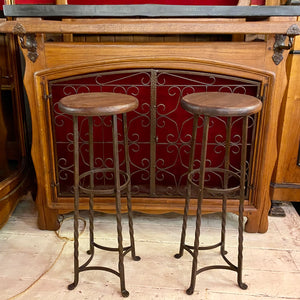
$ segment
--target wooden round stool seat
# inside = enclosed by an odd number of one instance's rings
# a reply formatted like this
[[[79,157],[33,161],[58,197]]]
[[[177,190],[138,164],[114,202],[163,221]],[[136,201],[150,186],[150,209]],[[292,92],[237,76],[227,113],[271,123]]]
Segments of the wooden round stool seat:
[[[133,110],[138,107],[138,100],[133,96],[119,93],[101,92],[95,92],[93,93],[83,93],[67,96],[60,100],[59,104],[59,108],[62,112],[67,113],[71,115],[84,116],[106,116],[111,115],[122,114]]]
[[[257,113],[261,110],[262,104],[258,98],[251,96],[243,94],[239,94],[218,92],[207,92],[203,93],[195,93],[184,96],[181,101],[181,104],[184,109],[194,114],[200,115],[217,116],[245,116]]]

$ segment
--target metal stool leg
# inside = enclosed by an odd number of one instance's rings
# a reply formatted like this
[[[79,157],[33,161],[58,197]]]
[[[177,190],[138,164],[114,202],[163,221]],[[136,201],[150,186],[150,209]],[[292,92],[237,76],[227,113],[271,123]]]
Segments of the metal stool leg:
[[[226,192],[223,196],[222,207],[222,219],[221,240],[221,246],[220,251],[222,256],[226,255],[228,251],[225,251],[225,244],[226,224],[226,220],[227,200],[227,196]],[[230,152],[231,132],[231,126],[232,118],[228,116],[227,120],[226,129],[226,138],[225,151],[224,166],[224,170],[228,171],[229,170],[230,162]],[[228,173],[224,172],[224,189],[228,188]]]
[[[247,289],[247,285],[246,284],[242,282],[242,277],[243,247],[243,215],[244,209],[245,187],[246,165],[247,143],[248,121],[248,116],[247,116],[243,118],[242,141],[241,165],[241,169],[240,192],[239,215],[239,226],[238,230],[239,234],[238,244],[238,276],[237,280],[239,285],[241,289]]]
[[[90,193],[89,204],[89,224],[90,244],[90,249],[86,252],[92,256],[94,255],[94,212],[93,208],[94,204],[94,193]],[[89,162],[90,170],[94,170],[94,158],[93,137],[93,119],[94,118],[90,117],[88,118],[89,122]],[[90,189],[93,190],[94,188],[94,175],[95,174],[91,173],[90,178]]]
[[[118,239],[118,244],[119,262],[118,266],[119,270],[120,283],[121,287],[121,292],[123,297],[128,297],[129,293],[125,287],[125,274],[124,267],[123,244],[122,230],[121,213],[121,203],[120,180],[119,163],[118,142],[118,138],[117,119],[117,115],[112,115],[113,126],[112,131],[113,137],[113,145],[114,167],[115,184],[116,210],[117,229]]]
[[[141,259],[139,256],[136,256],[135,249],[134,233],[133,224],[132,204],[131,201],[131,189],[130,168],[129,154],[128,137],[127,118],[127,114],[123,114],[123,125],[124,145],[125,158],[126,170],[127,175],[128,173],[129,179],[129,183],[127,187],[127,205],[128,213],[129,229],[130,239],[131,255],[133,260],[138,261]]]
[[[189,295],[193,294],[194,291],[197,272],[197,262],[199,246],[200,229],[201,223],[201,216],[202,202],[204,194],[204,185],[205,171],[206,157],[208,137],[209,121],[209,116],[204,116],[203,136],[202,140],[201,161],[199,179],[199,190],[197,206],[197,210],[196,225],[195,234],[193,258],[191,278],[191,282],[190,286],[187,290],[186,293]]]
[[[78,240],[79,234],[78,226],[79,210],[79,144],[78,121],[78,117],[74,115],[73,120],[73,124],[74,146],[74,282],[68,286],[68,289],[71,290],[75,288],[77,286],[79,277],[79,267],[78,250],[79,244]]]
[[[187,222],[191,192],[191,184],[189,180],[187,180],[187,195],[186,197],[184,211],[182,228],[180,246],[179,253],[174,255],[175,258],[179,259],[183,255],[185,243],[186,232]],[[191,147],[189,160],[189,164],[188,175],[193,169],[194,159],[197,129],[199,116],[198,115],[194,115],[193,123],[193,127],[191,143]]]

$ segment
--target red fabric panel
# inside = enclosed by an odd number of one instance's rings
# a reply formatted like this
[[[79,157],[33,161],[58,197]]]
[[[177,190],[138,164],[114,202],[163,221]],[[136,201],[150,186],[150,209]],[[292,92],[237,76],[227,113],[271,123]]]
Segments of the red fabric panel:
[[[251,3],[251,5],[265,5],[265,0],[252,0]]]
[[[15,3],[16,4],[56,4],[56,1],[54,0],[16,0]]]

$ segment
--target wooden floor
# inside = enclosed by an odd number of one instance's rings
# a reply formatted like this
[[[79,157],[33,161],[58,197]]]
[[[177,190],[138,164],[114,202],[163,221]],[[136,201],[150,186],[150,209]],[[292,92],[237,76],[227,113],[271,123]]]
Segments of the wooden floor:
[[[129,254],[125,258],[125,269],[127,289],[130,293],[129,299],[220,299],[224,300],[241,299],[300,299],[300,218],[291,204],[285,204],[286,218],[269,217],[269,231],[264,234],[244,234],[244,280],[248,285],[248,290],[241,290],[236,284],[236,273],[228,270],[211,270],[198,275],[194,294],[190,296],[184,294],[189,285],[191,262],[191,255],[186,253],[179,261],[172,256],[178,251],[182,218],[178,215],[149,215],[135,214],[135,231],[137,254],[143,258],[138,262],[132,261]],[[72,282],[73,270],[73,242],[58,238],[55,232],[39,230],[36,225],[36,212],[33,201],[28,197],[21,201],[9,221],[0,231],[0,299],[56,299],[93,299],[121,299],[118,276],[100,271],[89,271],[81,273],[79,283],[75,290],[69,291],[66,286]],[[115,217],[110,215],[97,214],[96,219],[97,242],[107,246],[116,246],[116,237]],[[203,216],[201,245],[218,242],[219,238],[220,218],[219,214]],[[228,214],[227,223],[227,243],[228,257],[236,264],[237,220],[236,215]],[[116,268],[117,253],[110,253],[97,250],[93,262]],[[218,249],[200,252],[201,264],[215,264],[222,263]],[[59,235],[72,238],[72,219],[70,214],[63,221]],[[80,237],[80,258],[84,261],[88,244],[88,227]],[[192,241],[194,235],[192,229],[195,219],[191,217],[188,227],[188,241]],[[124,240],[128,243],[127,223],[123,222],[125,233]]]

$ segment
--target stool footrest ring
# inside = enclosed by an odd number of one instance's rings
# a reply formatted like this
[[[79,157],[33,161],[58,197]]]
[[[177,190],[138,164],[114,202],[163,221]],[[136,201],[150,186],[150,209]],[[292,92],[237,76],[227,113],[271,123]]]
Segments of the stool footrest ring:
[[[93,194],[97,196],[106,195],[110,195],[115,193],[115,188],[105,189],[94,189],[86,187],[82,186],[84,185],[79,184],[79,187],[80,191],[86,194]],[[79,177],[79,182],[85,178],[89,176],[94,175],[99,173],[103,173],[114,172],[114,168],[95,168],[95,169],[82,173]],[[125,181],[120,187],[120,191],[122,191],[127,188],[128,185],[130,181],[130,176],[125,172],[121,170],[119,171],[120,175],[124,175]]]
[[[241,185],[237,185],[229,188],[220,188],[218,187],[214,188],[210,187],[206,187],[204,186],[203,190],[208,192],[211,193],[217,193],[222,194],[229,193],[233,193],[239,190]],[[206,168],[204,173],[222,173],[227,176],[236,178],[239,182],[240,180],[240,176],[234,172],[230,170],[228,170],[221,168]],[[189,183],[195,187],[199,188],[199,184],[195,183],[193,180],[193,176],[198,173],[200,173],[200,169],[195,169],[188,173],[188,179]]]

